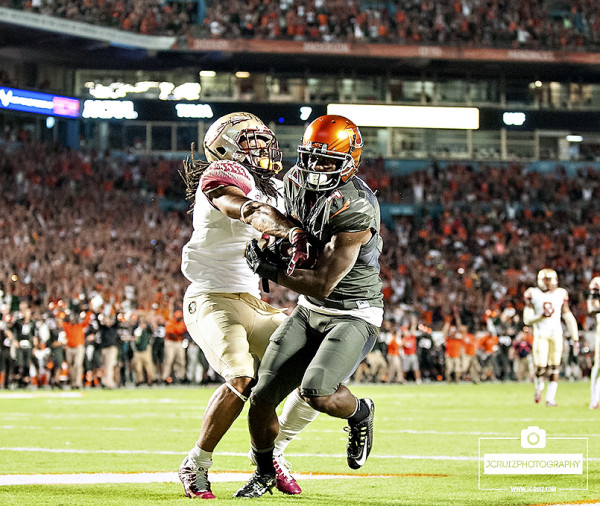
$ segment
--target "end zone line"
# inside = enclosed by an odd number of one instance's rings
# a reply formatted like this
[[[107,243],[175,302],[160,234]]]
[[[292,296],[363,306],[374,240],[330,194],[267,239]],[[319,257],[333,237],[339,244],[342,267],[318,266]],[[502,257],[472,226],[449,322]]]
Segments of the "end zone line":
[[[0,486],[29,485],[73,485],[133,483],[137,484],[152,483],[179,483],[177,472],[155,472],[153,473],[85,473],[63,474],[30,474],[0,475]],[[297,479],[306,480],[319,480],[365,478],[427,477],[446,477],[446,474],[423,474],[419,473],[382,475],[364,474],[350,474],[292,473]],[[248,472],[230,472],[209,472],[211,482],[241,482],[248,479],[252,474]]]
[[[146,450],[93,450],[65,448],[65,449],[18,447],[0,447],[0,451],[15,452],[34,452],[57,453],[86,454],[129,454],[158,455],[186,455],[188,452],[176,451]],[[478,461],[478,456],[455,456],[433,455],[393,455],[371,454],[369,459],[385,459],[422,460],[440,460],[463,461]],[[330,458],[346,458],[346,454],[323,454],[301,453],[290,453],[285,455],[289,457]],[[247,452],[218,452],[217,455],[241,457],[247,457]]]

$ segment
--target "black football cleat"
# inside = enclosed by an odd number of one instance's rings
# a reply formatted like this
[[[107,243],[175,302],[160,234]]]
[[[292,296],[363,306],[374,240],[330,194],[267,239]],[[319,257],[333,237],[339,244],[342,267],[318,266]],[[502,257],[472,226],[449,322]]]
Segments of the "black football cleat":
[[[365,402],[369,410],[369,415],[362,421],[355,424],[349,423],[349,427],[344,428],[348,432],[347,447],[347,460],[348,466],[352,469],[358,469],[364,465],[371,451],[373,440],[374,402],[370,399],[361,399],[361,402]]]

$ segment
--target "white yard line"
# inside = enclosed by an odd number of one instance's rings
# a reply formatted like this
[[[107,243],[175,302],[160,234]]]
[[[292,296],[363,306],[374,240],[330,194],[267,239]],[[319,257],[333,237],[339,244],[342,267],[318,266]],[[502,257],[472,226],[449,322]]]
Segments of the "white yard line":
[[[177,472],[157,472],[155,473],[88,473],[66,474],[40,474],[0,475],[0,486],[19,485],[70,485],[93,484],[140,483],[179,483]],[[209,476],[211,482],[242,482],[250,478],[251,473],[211,472]],[[301,474],[293,473],[296,478],[304,480],[315,480],[338,479],[372,478],[377,476],[313,474]]]
[[[102,450],[46,448],[16,447],[0,447],[0,451],[19,452],[69,453],[72,454],[128,454],[173,455],[186,455],[187,452],[151,450]],[[370,459],[393,459],[416,460],[439,460],[462,461],[477,461],[477,456],[453,456],[431,455],[381,455],[371,454]],[[345,458],[347,454],[324,454],[302,453],[291,453],[285,455],[292,458],[294,457],[325,458]],[[218,452],[219,455],[242,457],[247,457],[247,452]]]

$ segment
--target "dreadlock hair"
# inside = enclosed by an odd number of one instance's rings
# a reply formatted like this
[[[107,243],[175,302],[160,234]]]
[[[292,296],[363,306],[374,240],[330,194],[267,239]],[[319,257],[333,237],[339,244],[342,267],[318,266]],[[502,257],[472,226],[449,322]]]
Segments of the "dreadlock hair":
[[[192,213],[195,205],[195,197],[201,176],[204,171],[210,164],[209,162],[195,159],[194,155],[195,149],[195,143],[191,143],[191,154],[183,162],[183,168],[179,170],[179,174],[182,178],[186,186],[185,195],[185,199],[190,202],[190,208],[187,213]]]
[[[191,143],[191,154],[183,162],[183,168],[179,170],[179,174],[183,180],[186,186],[185,195],[185,199],[190,202],[190,208],[187,213],[192,213],[195,205],[195,198],[200,179],[203,173],[211,162],[196,159],[194,155],[195,151],[195,143]],[[277,199],[280,195],[275,185],[272,180],[273,173],[266,171],[260,171],[242,164],[248,169],[254,180],[257,189],[264,195]]]

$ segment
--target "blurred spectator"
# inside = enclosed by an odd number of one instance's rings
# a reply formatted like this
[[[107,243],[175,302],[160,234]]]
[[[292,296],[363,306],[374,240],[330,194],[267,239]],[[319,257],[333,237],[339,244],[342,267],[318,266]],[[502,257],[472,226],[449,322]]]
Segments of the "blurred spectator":
[[[145,382],[148,386],[152,386],[155,376],[155,371],[152,356],[152,349],[151,342],[153,334],[152,319],[141,313],[138,318],[138,322],[133,334],[136,340],[133,346],[133,366],[135,370],[135,381],[138,386],[144,384],[144,374],[145,376]]]
[[[474,384],[478,384],[481,376],[481,366],[479,360],[478,352],[479,344],[477,339],[472,332],[466,332],[463,339],[464,353],[464,358],[462,370]]]
[[[72,311],[62,323],[62,327],[65,334],[66,353],[66,361],[69,373],[69,383],[72,389],[80,389],[83,385],[84,362],[85,330],[89,323],[89,315],[83,315],[84,318]]]
[[[414,375],[414,379],[417,384],[421,384],[421,373],[419,364],[419,360],[417,352],[417,319],[415,315],[412,315],[410,319],[411,321],[410,327],[401,327],[402,334],[401,338],[403,351],[402,363],[404,378],[408,380],[408,374],[411,373]]]
[[[392,326],[386,337],[387,345],[387,352],[388,372],[387,383],[404,383],[404,378],[401,357],[402,339],[396,326],[392,324]]]
[[[164,358],[162,377],[163,382],[183,382],[186,378],[186,361],[185,350],[183,347],[183,342],[184,336],[187,332],[183,318],[183,312],[180,310],[176,310],[172,318],[167,321],[165,325]]]
[[[116,376],[119,372],[115,370],[117,364],[118,354],[118,350],[120,343],[118,332],[118,322],[116,318],[113,314],[100,314],[98,317],[98,323],[99,345],[102,371],[102,387],[110,389],[115,388],[117,384],[116,380]]]
[[[517,335],[513,343],[514,353],[514,368],[516,380],[520,382],[522,381],[531,382],[533,379],[533,365],[531,353],[532,353],[533,335],[529,327],[524,327]]]
[[[461,354],[462,342],[466,327],[461,324],[459,318],[448,316],[442,330],[445,341],[445,377],[447,382],[457,382],[461,379],[462,373],[462,358]]]

